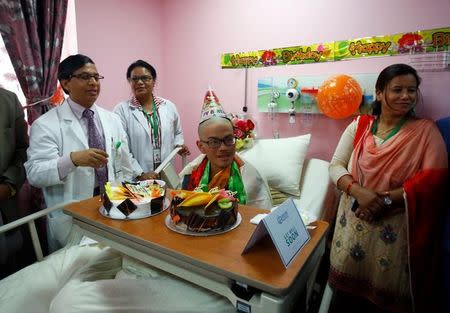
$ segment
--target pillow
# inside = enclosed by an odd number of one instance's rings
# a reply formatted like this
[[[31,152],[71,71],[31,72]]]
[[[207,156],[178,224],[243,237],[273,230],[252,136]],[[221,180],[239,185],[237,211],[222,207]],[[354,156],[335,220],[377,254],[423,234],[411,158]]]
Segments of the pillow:
[[[272,202],[273,206],[277,206],[279,205],[289,198],[290,196],[289,194],[281,192],[281,191],[271,188],[270,189],[271,196],[272,198]]]
[[[296,203],[300,210],[307,211],[313,216],[315,220],[321,218],[323,214],[323,210],[330,208],[333,205],[328,202],[333,200],[330,198],[334,192],[334,183],[332,185],[328,169],[329,167],[329,162],[320,159],[310,158],[305,161],[302,176],[300,188],[301,196]]]
[[[309,144],[311,135],[307,134],[302,136],[276,139],[260,139],[256,140],[254,145],[251,149],[245,150],[239,153],[242,158],[252,164],[260,173],[267,182],[270,187],[279,191],[295,196],[300,196],[300,183],[304,161]]]

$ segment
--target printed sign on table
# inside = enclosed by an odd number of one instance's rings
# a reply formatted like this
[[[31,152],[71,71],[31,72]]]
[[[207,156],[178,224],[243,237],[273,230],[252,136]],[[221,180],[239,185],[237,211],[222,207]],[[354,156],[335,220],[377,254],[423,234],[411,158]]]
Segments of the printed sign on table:
[[[298,253],[310,239],[310,235],[308,231],[292,198],[289,198],[278,207],[265,217],[261,221],[258,225],[247,244],[242,253],[243,255],[262,238],[268,233],[276,248],[286,269]]]

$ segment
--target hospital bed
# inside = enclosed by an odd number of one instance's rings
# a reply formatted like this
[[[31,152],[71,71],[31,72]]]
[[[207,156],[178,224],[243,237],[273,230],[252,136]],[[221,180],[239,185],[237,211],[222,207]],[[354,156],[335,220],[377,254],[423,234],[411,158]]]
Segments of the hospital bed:
[[[300,136],[291,138],[257,140],[253,148],[240,153],[241,157],[255,166],[271,188],[273,196],[274,205],[281,203],[285,197],[293,197],[306,223],[319,219],[328,219],[326,215],[332,215],[336,203],[335,198],[335,190],[331,185],[328,173],[328,162],[323,160],[306,158],[306,154],[309,143],[309,137]],[[38,262],[14,274],[0,282],[0,312],[2,303],[6,301],[16,301],[10,294],[21,293],[29,297],[27,301],[39,302],[43,312],[65,280],[70,279],[70,273],[75,272],[75,267],[88,263],[88,259],[101,251],[95,250],[89,243],[83,247],[76,245],[81,236],[74,240],[65,248],[46,258],[45,262],[40,262],[43,258],[34,222],[38,218],[44,216],[54,210],[60,209],[68,205],[65,203],[46,209],[16,221],[0,227],[0,234],[21,225],[28,224]],[[51,267],[50,273],[63,269],[62,278],[49,279],[55,285],[50,288],[42,286],[47,292],[30,292],[27,287],[29,279],[38,279],[41,272],[43,276],[49,269],[41,269],[41,264],[46,264]],[[177,187],[179,179],[172,162],[163,162],[158,169],[170,188]],[[310,298],[320,261],[320,257],[314,264],[314,269],[307,279],[306,290],[306,298]],[[288,186],[284,183],[286,166],[289,172],[298,178],[298,182]],[[225,297],[234,299],[237,297],[227,291]],[[47,264],[51,258],[57,260],[54,266]],[[263,308],[256,307],[252,312],[265,312]],[[218,289],[210,288],[206,285],[201,286],[217,293]],[[198,281],[201,284],[209,280],[200,277]],[[33,312],[39,312],[39,308],[33,305]],[[283,308],[292,307],[292,304],[283,304]],[[273,170],[282,178],[276,177]],[[66,262],[64,266],[60,266],[62,261]],[[177,151],[174,151],[171,157],[175,156]],[[265,159],[267,162],[258,162]],[[26,306],[18,308],[22,310]],[[289,299],[290,302],[296,299]]]

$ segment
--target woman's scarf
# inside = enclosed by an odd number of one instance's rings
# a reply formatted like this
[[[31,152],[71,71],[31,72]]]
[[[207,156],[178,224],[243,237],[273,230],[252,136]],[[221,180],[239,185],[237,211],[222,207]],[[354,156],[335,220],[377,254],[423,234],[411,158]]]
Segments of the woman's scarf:
[[[408,231],[409,263],[413,294],[413,298],[417,312],[424,310],[424,305],[430,305],[431,294],[437,285],[434,271],[438,268],[436,264],[439,239],[442,228],[439,224],[442,215],[443,197],[448,190],[447,183],[448,165],[444,142],[436,126],[432,121],[423,119],[415,119],[406,123],[398,133],[380,146],[376,146],[371,130],[374,119],[372,116],[362,115],[359,120],[354,142],[353,160],[351,172],[353,177],[363,186],[380,192],[403,187],[405,196]]]
[[[231,164],[232,165],[218,172],[210,181],[210,161],[205,157],[197,168],[192,171],[187,187],[188,190],[192,190],[199,187],[206,192],[215,187],[222,189],[226,189],[235,192],[240,204],[246,204],[247,200],[247,197],[239,168],[243,165],[243,161],[236,156]]]

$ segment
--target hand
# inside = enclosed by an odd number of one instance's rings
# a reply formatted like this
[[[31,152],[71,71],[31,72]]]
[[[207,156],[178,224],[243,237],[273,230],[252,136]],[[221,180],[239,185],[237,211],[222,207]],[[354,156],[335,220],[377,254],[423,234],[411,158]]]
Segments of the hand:
[[[403,188],[399,188],[391,192],[389,191],[380,192],[376,193],[384,200],[384,197],[388,196],[392,199],[392,203],[393,204],[389,205],[384,204],[384,208],[383,209],[379,214],[387,217],[390,216],[405,212],[404,202],[403,197]],[[395,200],[399,198],[400,196],[401,201]]]
[[[71,152],[70,156],[72,161],[74,165],[78,166],[82,166],[95,168],[99,168],[107,165],[108,159],[108,155],[105,151],[95,148],[91,148],[86,150],[78,151]]]
[[[355,212],[355,216],[360,219],[370,223],[371,222],[376,219],[374,215],[369,209],[365,209],[358,207]]]
[[[183,148],[179,151],[178,152],[179,155],[183,156],[190,155],[190,152],[187,146],[185,145],[180,145],[177,147],[179,147]]]
[[[0,202],[1,202],[5,201],[9,199],[11,195],[11,190],[8,184],[5,183],[1,183],[0,186]]]
[[[357,211],[358,212],[357,216],[363,213],[368,210],[370,213],[372,220],[378,218],[380,214],[385,208],[383,197],[378,194],[374,191],[360,186],[354,190],[353,194],[355,198],[359,204],[359,209],[363,209],[365,211],[360,211],[356,210],[355,215]],[[367,214],[362,214],[365,216]]]
[[[151,171],[150,172],[141,174],[141,175],[135,178],[140,181],[141,181],[153,179],[157,179],[159,178],[159,174],[155,172]]]

